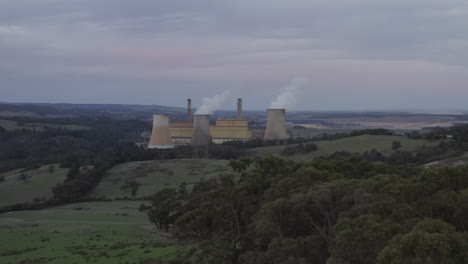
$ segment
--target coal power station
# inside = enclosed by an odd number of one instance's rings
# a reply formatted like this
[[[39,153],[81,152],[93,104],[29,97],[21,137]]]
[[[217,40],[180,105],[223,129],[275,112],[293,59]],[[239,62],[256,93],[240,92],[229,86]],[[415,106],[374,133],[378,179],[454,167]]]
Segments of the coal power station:
[[[210,124],[210,115],[206,114],[198,114],[192,115],[191,99],[187,99],[187,115],[186,120],[177,120],[169,121],[169,115],[163,114],[153,115],[153,126],[151,138],[147,148],[172,148],[176,145],[189,145],[199,146],[213,143],[220,144],[227,141],[246,141],[252,138],[252,134],[249,128],[249,121],[242,118],[242,98],[237,99],[237,113],[236,118],[230,119],[217,119],[214,124]],[[288,138],[285,122],[285,109],[278,108],[278,109],[271,108],[267,110],[267,117],[266,128],[263,139],[266,140],[282,140]]]
[[[267,123],[265,132],[264,136],[264,140],[285,139],[289,138],[288,137],[288,136],[285,125],[285,109],[267,109]]]
[[[208,128],[211,139],[211,142],[219,144],[228,141],[238,140],[245,141],[251,139],[252,135],[248,125],[248,120],[242,119],[242,100],[240,97],[237,101],[237,118],[233,119],[220,119],[216,120],[214,125],[210,125],[208,115]],[[194,115],[194,121],[192,121],[191,99],[187,99],[187,120],[180,121],[173,121],[169,123],[169,128],[174,145],[194,144],[193,142],[198,145],[201,141],[197,139],[193,140],[192,139],[193,134],[197,135],[198,132],[195,132],[195,120],[197,115]],[[205,125],[205,134],[208,134]],[[204,140],[205,143],[208,140]]]

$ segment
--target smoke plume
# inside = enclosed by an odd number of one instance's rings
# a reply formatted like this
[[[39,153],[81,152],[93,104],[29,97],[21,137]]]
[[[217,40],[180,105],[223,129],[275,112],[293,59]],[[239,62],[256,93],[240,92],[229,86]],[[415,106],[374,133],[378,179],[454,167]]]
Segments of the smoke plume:
[[[280,109],[294,109],[296,106],[296,101],[297,103],[296,96],[298,90],[308,82],[308,80],[303,78],[293,78],[290,83],[281,94],[277,96],[277,97],[271,104],[269,108]]]
[[[224,91],[223,93],[213,96],[215,97],[208,98],[204,98],[202,102],[202,104],[197,110],[195,114],[211,114],[222,107],[230,96],[230,92],[228,91]]]

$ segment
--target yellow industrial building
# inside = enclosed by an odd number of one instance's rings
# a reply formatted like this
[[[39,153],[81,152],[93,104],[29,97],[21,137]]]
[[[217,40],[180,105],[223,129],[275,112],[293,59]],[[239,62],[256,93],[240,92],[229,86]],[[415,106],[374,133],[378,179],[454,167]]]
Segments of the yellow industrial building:
[[[248,127],[248,120],[228,119],[218,119],[215,125],[210,126],[210,129],[213,140],[213,142],[218,144],[222,143],[226,141],[239,140],[247,140],[251,138],[251,133]]]
[[[210,130],[212,138],[213,143],[219,144],[228,141],[237,140],[241,140],[245,141],[251,138],[251,132],[248,127],[248,120],[228,119],[218,119],[215,125],[210,125]],[[190,144],[192,134],[193,126],[193,121],[176,121],[169,123],[169,128],[172,139],[174,144],[179,145]]]
[[[173,143],[177,145],[181,145],[190,144],[193,128],[193,122],[191,121],[175,121],[169,123],[169,128],[170,134],[172,138]]]
[[[239,140],[245,141],[250,139],[252,135],[248,127],[248,121],[242,118],[242,99],[239,98],[237,104],[237,119],[220,119],[216,120],[216,124],[210,126],[210,130],[212,142],[218,144],[228,141]],[[174,121],[169,123],[169,129],[172,140],[175,145],[181,145],[190,144],[194,125],[192,120],[191,105],[191,99],[187,99],[187,121]]]

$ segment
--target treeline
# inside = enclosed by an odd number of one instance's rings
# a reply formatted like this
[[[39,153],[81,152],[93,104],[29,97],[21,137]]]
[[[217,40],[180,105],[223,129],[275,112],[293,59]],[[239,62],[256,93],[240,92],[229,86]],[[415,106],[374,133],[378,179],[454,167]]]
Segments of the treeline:
[[[428,147],[424,146],[414,151],[406,151],[398,150],[387,156],[384,155],[380,152],[374,149],[370,151],[366,151],[361,155],[365,160],[373,162],[387,162],[394,165],[409,164],[424,164],[445,159],[462,155],[468,151],[468,146],[464,144],[460,144],[454,141],[442,141],[437,145]],[[332,157],[341,156],[350,156],[354,154],[347,152],[338,152],[331,155]]]
[[[115,145],[125,141],[130,141],[138,136],[137,131],[141,131],[148,128],[147,124],[143,122],[132,120],[118,120],[107,118],[79,118],[76,122],[88,125],[92,129],[75,131],[57,128],[48,128],[44,130],[26,129],[7,131],[3,129],[0,130],[0,172],[21,168],[35,168],[45,164],[58,163],[63,167],[70,167],[76,162],[85,163],[85,161],[91,161],[96,153],[103,152],[113,149]],[[40,118],[35,121],[39,122]]]
[[[199,181],[189,193],[183,184],[180,188],[162,190],[149,199],[151,205],[141,206],[147,212],[150,220],[163,230],[172,231],[181,240],[197,241],[191,249],[182,250],[179,257],[169,263],[212,263],[279,264],[302,263],[353,264],[449,263],[468,263],[468,189],[468,167],[425,169],[409,165],[393,165],[386,163],[372,163],[357,155],[318,158],[308,162],[292,162],[271,156],[247,158],[229,162],[235,173]]]
[[[468,125],[462,125],[458,126],[454,126],[447,128],[436,128],[427,133],[419,133],[418,131],[414,131],[406,134],[407,137],[413,139],[423,139],[432,140],[441,139],[452,138],[459,143],[468,143]]]
[[[107,170],[118,164],[135,161],[157,160],[178,159],[199,158],[222,159],[236,159],[245,155],[245,151],[236,147],[211,144],[207,146],[197,148],[190,146],[178,146],[173,149],[148,149],[138,146],[131,142],[116,142],[113,147],[94,153],[81,153],[77,155],[69,155],[60,165],[70,169],[64,182],[56,185],[52,190],[53,197],[48,200],[43,200],[32,203],[17,204],[0,208],[0,213],[9,211],[42,209],[50,206],[79,201],[86,200],[86,196],[101,180],[104,176]]]
[[[11,131],[0,129],[0,173],[11,170],[21,168],[26,170],[38,168],[44,165],[58,163],[61,168],[71,168],[69,173],[64,183],[59,184],[53,188],[53,199],[49,201],[43,201],[33,204],[21,204],[8,207],[4,210],[34,209],[52,204],[72,202],[80,199],[90,192],[100,181],[108,169],[117,164],[134,161],[169,159],[194,158],[235,159],[245,155],[245,149],[235,146],[210,144],[204,147],[178,146],[173,149],[148,149],[135,145],[133,140],[138,139],[140,131],[150,129],[147,123],[135,120],[118,120],[105,117],[93,118],[81,117],[74,119],[63,119],[54,121],[61,124],[77,124],[89,126],[90,130],[80,130],[76,131],[49,127],[40,130],[30,129],[23,129]],[[21,118],[20,122],[44,122],[45,119]]]
[[[253,148],[266,147],[270,146],[283,145],[297,144],[316,141],[324,141],[335,140],[343,138],[352,137],[363,135],[391,135],[396,136],[397,134],[393,131],[386,129],[364,129],[362,130],[356,130],[349,133],[342,133],[328,134],[326,133],[322,135],[310,138],[298,137],[294,138],[292,137],[285,139],[276,139],[264,140],[260,138],[254,138],[250,140],[244,141],[228,141],[223,143],[223,145],[235,146],[248,149]]]
[[[317,150],[318,148],[316,144],[310,142],[308,143],[301,143],[297,145],[287,146],[279,153],[283,156],[291,156],[297,154],[306,154]]]
[[[92,160],[81,161],[73,163],[70,171],[64,183],[56,185],[53,189],[53,201],[57,203],[65,203],[77,201],[88,194],[101,180],[107,170],[118,164],[135,161],[158,160],[193,158],[195,157],[217,159],[234,159],[246,154],[242,150],[234,147],[211,144],[207,146],[198,148],[190,146],[178,146],[173,149],[147,149],[138,147],[131,142],[117,144],[113,149],[95,154]],[[84,167],[88,169],[81,169]]]
[[[289,137],[291,138],[283,139],[274,139],[264,140],[261,138],[253,138],[249,140],[243,141],[236,140],[224,142],[223,141],[222,145],[230,146],[247,149],[255,148],[272,146],[281,145],[296,144],[308,142],[313,141],[309,138],[303,138],[301,137],[295,138]]]
[[[438,145],[428,147],[424,146],[414,151],[402,151],[396,148],[393,154],[387,157],[375,150],[363,153],[363,158],[369,161],[384,161],[394,165],[411,163],[418,164],[428,163],[462,155],[468,151],[468,125],[456,126],[448,128],[438,128],[426,133],[422,134],[416,131],[406,133],[406,136],[411,139],[442,140]],[[348,156],[352,154],[347,153]]]

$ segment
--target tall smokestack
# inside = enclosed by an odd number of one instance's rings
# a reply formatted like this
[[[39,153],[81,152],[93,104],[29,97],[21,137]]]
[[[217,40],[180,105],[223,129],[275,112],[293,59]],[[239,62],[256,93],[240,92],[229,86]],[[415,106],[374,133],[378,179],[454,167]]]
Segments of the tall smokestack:
[[[202,114],[204,115],[195,114],[194,117],[194,124],[191,141],[191,144],[195,146],[204,145],[206,145],[210,143],[212,139],[211,136],[209,119],[209,115]]]
[[[267,125],[264,137],[264,140],[277,139],[286,139],[288,136],[286,131],[285,122],[285,109],[273,109],[269,108],[271,109],[267,109]]]
[[[237,105],[237,118],[238,120],[242,119],[242,99],[240,98],[238,98]]]
[[[153,127],[150,141],[147,148],[156,148],[160,149],[169,148],[174,148],[174,146],[170,135],[169,126],[169,114],[157,114],[153,116]]]
[[[191,99],[187,99],[187,119],[188,121],[192,121],[192,112],[191,103]]]

